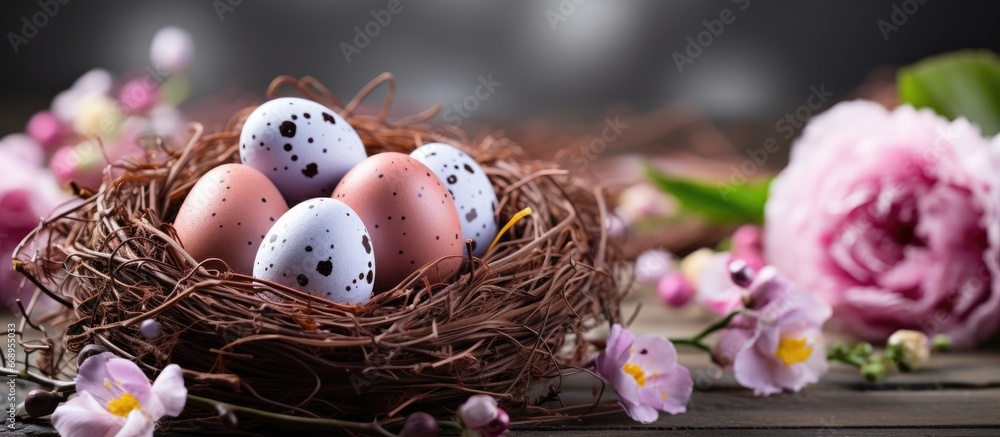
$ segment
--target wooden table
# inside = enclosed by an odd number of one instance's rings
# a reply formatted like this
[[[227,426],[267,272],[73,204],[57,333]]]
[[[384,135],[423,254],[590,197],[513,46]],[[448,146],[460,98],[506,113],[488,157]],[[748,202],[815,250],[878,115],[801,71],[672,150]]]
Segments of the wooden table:
[[[994,349],[971,352],[935,354],[927,366],[914,373],[893,375],[880,384],[866,383],[852,367],[832,364],[830,373],[819,382],[798,393],[758,398],[738,385],[732,376],[715,367],[704,353],[679,346],[681,363],[691,368],[696,387],[686,413],[674,416],[663,414],[657,422],[645,425],[633,422],[623,412],[592,417],[580,423],[542,424],[516,427],[512,435],[538,437],[656,436],[667,434],[675,436],[759,435],[764,436],[806,435],[813,436],[865,435],[885,436],[916,435],[1000,436],[1000,352]],[[640,289],[631,294],[624,305],[626,317],[639,303],[643,307],[631,328],[636,334],[651,333],[673,336],[690,336],[712,320],[708,315],[694,308],[678,311],[664,309],[650,290]],[[592,403],[593,395],[600,387],[591,377],[568,378],[564,386],[564,402],[583,404]],[[55,436],[51,427],[35,424],[24,426],[9,435]],[[614,396],[609,390],[603,401],[614,402]]]

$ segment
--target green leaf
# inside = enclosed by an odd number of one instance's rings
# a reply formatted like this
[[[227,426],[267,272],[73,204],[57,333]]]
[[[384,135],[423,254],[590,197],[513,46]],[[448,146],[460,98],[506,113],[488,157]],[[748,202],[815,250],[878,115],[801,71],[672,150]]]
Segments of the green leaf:
[[[647,164],[647,177],[662,190],[676,198],[682,209],[682,213],[687,212],[698,214],[710,222],[717,224],[730,224],[763,223],[764,206],[767,199],[768,189],[771,179],[748,181],[742,184],[719,183],[711,184],[699,181],[674,177],[666,174]]]
[[[928,58],[910,66],[902,68],[898,75],[897,85],[900,101],[919,108],[930,108],[939,114],[951,119],[963,116],[981,127],[984,134],[992,136],[1000,131],[1000,57],[991,52],[967,50]]]

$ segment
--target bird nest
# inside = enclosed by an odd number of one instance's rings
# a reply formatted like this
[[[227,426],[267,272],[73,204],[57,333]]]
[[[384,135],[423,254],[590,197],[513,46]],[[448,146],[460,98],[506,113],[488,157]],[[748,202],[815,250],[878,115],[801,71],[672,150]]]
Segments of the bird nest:
[[[407,153],[426,142],[439,141],[455,144],[476,159],[487,172],[499,198],[498,217],[502,224],[529,206],[532,214],[516,222],[484,258],[469,258],[460,272],[443,283],[430,283],[420,270],[392,289],[359,306],[340,305],[310,294],[197,262],[179,244],[171,224],[185,196],[201,176],[219,164],[239,162],[237,146],[243,121],[254,108],[247,108],[234,115],[222,131],[209,134],[193,123],[191,142],[180,148],[152,140],[145,158],[116,164],[124,173],[113,180],[109,175],[97,193],[76,190],[83,200],[76,208],[45,221],[23,242],[14,265],[43,291],[65,305],[60,317],[49,319],[47,332],[60,332],[37,366],[47,374],[72,378],[76,366],[70,356],[92,343],[136,361],[152,379],[170,362],[182,366],[190,394],[223,402],[293,416],[363,420],[392,418],[416,410],[447,415],[472,394],[491,394],[514,415],[541,416],[552,412],[539,405],[557,393],[560,377],[585,364],[591,351],[583,333],[599,325],[619,321],[619,302],[624,284],[621,255],[606,234],[607,212],[600,188],[551,163],[523,159],[519,147],[489,136],[474,142],[457,130],[435,128],[426,122],[440,106],[391,122],[387,117],[395,86],[392,74],[384,74],[370,83],[345,106],[315,80],[278,77],[267,90],[269,99],[289,91],[339,110],[361,136],[369,155],[388,151]],[[378,114],[360,114],[359,108],[372,91],[384,83],[390,88]],[[139,324],[145,319],[157,319],[163,335],[151,340],[140,335]],[[213,412],[188,410],[188,416],[206,423]],[[54,353],[60,340],[67,353]],[[29,254],[25,247],[42,248]]]

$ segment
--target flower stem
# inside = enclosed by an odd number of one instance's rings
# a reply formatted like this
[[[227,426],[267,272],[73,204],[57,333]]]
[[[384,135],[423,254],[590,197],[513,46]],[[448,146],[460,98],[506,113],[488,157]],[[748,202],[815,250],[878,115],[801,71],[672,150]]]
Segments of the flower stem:
[[[5,367],[0,367],[0,375],[7,376],[11,376],[31,382],[46,386],[51,387],[57,392],[62,393],[71,393],[75,391],[75,382],[69,381],[62,381],[53,379],[31,372],[26,369],[18,371]]]
[[[734,317],[740,314],[743,310],[735,310],[723,318],[709,326],[694,336],[689,338],[669,338],[668,340],[675,344],[680,344],[693,346],[706,352],[710,353],[712,352],[710,347],[704,344],[702,340],[709,335],[715,332],[725,328],[730,324]]]
[[[700,341],[696,341],[692,339],[686,339],[680,338],[682,339],[667,339],[676,345],[680,344],[693,346],[706,352],[711,354],[711,348]]]
[[[370,435],[378,435],[386,437],[395,437],[395,435],[389,432],[376,422],[354,422],[335,419],[311,418],[300,417],[264,411],[257,409],[229,404],[193,395],[187,395],[188,405],[198,405],[216,411],[222,411],[227,410],[239,415],[256,417],[270,423],[293,425],[299,425],[311,428],[328,428],[355,431]]]

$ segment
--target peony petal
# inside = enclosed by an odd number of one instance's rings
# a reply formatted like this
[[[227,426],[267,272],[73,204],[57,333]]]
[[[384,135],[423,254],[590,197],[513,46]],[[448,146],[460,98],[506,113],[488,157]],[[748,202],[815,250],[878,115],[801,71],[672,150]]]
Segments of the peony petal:
[[[53,426],[61,437],[108,437],[116,435],[122,428],[125,422],[124,418],[111,414],[96,400],[87,391],[80,391],[79,395],[56,408],[51,417]]]
[[[171,364],[166,367],[156,379],[152,386],[152,392],[159,400],[163,407],[163,414],[168,416],[175,417],[181,413],[186,403],[188,391],[185,386],[181,367],[175,364]]]

